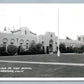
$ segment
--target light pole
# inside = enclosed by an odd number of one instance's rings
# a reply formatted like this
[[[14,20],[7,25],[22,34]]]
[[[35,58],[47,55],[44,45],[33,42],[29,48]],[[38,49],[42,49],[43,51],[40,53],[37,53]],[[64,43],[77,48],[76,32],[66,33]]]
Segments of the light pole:
[[[57,56],[60,56],[59,44],[59,7],[58,9],[58,44],[57,42],[58,45]]]

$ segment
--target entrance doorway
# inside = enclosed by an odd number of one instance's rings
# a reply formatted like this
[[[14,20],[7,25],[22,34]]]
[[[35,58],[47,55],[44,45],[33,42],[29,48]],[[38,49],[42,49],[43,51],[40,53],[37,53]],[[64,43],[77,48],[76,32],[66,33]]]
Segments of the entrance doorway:
[[[53,41],[54,40],[50,39],[49,44],[49,51],[50,53],[53,52]]]

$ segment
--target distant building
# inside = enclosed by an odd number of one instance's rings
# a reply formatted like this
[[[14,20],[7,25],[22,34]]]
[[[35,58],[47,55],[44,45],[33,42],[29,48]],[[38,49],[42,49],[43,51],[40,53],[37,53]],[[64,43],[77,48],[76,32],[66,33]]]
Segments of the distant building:
[[[82,36],[78,36],[77,39],[78,40],[82,42],[84,42],[84,35],[80,35]]]
[[[38,38],[38,42],[43,44],[43,46],[45,47],[45,51],[46,53],[48,47],[49,52],[53,52],[57,51],[58,37],[57,38],[53,32],[47,32],[43,35],[39,35]],[[84,41],[79,40],[65,39],[59,39],[59,43],[62,44],[60,43],[64,43],[66,47],[71,47],[69,46],[74,47],[82,47],[80,46],[84,45]]]
[[[69,46],[74,47],[82,47],[80,46],[84,45],[84,42],[83,42],[76,40],[72,40],[64,39],[60,39],[60,43],[64,43],[66,46],[67,47],[71,47]]]

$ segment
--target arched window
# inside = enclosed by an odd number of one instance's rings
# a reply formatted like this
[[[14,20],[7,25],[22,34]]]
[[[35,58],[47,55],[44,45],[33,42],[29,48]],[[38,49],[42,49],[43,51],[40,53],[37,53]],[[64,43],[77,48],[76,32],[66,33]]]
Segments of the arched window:
[[[26,40],[26,43],[29,43],[29,40]]]
[[[3,40],[3,44],[7,44],[8,40],[7,38],[3,38],[2,42]]]
[[[49,36],[52,37],[52,34]]]
[[[44,44],[44,41],[42,41],[42,44]]]
[[[5,49],[8,41],[8,39],[7,38],[3,38],[2,42],[3,40],[3,47],[5,47]]]
[[[24,40],[22,39],[19,41],[20,45],[18,46],[22,46],[24,42]]]
[[[81,41],[81,39],[82,38],[78,37],[78,40]]]
[[[53,44],[53,40],[51,39],[50,38],[49,44]]]
[[[20,39],[19,43],[22,44],[24,43],[24,40],[22,39]]]
[[[14,44],[15,40],[13,39],[11,39],[10,43],[13,44]]]
[[[57,45],[57,42],[54,43]]]
[[[44,46],[44,41],[42,41],[42,46]]]
[[[29,47],[29,40],[26,40],[26,49],[30,48]]]
[[[20,44],[23,44],[24,42],[24,40],[22,38],[20,41]]]

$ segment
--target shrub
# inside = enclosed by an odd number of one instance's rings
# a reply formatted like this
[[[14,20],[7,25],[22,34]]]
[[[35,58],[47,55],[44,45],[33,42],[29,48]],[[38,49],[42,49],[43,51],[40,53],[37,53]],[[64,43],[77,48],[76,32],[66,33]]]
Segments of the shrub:
[[[66,47],[64,43],[61,43],[59,46],[60,51],[61,53],[65,53],[66,51]]]
[[[6,51],[6,47],[2,46],[1,48],[0,46],[0,56],[3,56],[8,55]]]
[[[10,55],[14,55],[17,51],[17,47],[14,45],[8,45],[7,50],[8,54]]]
[[[74,49],[73,49],[75,53],[83,53],[83,51],[81,47],[74,47]]]
[[[35,48],[36,46],[36,50],[37,54],[44,54],[44,47],[43,49],[42,44],[38,43],[39,44],[36,44]]]
[[[40,44],[31,44],[29,48],[29,54],[42,54],[43,53],[42,49],[42,45]]]
[[[78,53],[78,47],[74,47],[74,49],[73,47],[74,53]]]
[[[24,53],[29,54],[44,54],[44,47],[42,47],[42,44],[38,43],[39,44],[31,43],[31,46],[30,44],[29,50],[28,50]]]
[[[42,44],[38,43],[37,45],[34,41],[32,41],[30,46],[29,49],[26,50],[24,49],[20,46],[18,48],[18,54],[21,55],[26,55],[39,54],[44,54],[44,46],[43,48]]]
[[[66,50],[67,52],[68,53],[73,53],[74,51],[73,52],[73,47],[71,45],[69,48],[68,46]]]
[[[25,51],[22,46],[18,46],[18,52],[17,50],[18,55],[25,55]]]
[[[82,51],[83,53],[84,51],[84,46],[83,44],[80,48]]]
[[[47,45],[46,49],[46,53],[49,54],[49,47]]]

